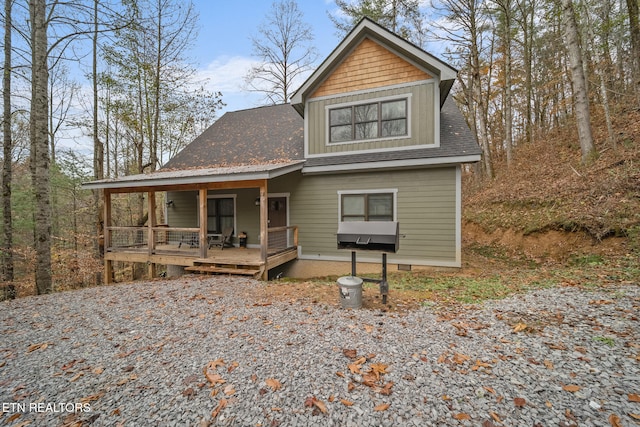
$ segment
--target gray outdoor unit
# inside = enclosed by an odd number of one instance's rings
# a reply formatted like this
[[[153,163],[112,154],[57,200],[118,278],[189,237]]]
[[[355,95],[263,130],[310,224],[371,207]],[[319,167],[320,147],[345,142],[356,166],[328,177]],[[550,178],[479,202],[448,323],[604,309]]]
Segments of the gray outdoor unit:
[[[396,253],[399,247],[399,223],[394,221],[349,221],[339,223],[337,234],[337,245],[338,249],[366,250],[378,251],[390,253]]]

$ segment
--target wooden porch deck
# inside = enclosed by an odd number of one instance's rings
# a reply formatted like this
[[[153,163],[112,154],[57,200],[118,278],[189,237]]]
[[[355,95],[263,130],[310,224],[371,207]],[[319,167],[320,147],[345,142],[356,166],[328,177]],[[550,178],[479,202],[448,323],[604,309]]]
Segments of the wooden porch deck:
[[[199,258],[199,249],[184,245],[180,248],[176,245],[158,245],[154,253],[149,254],[147,248],[119,248],[105,253],[105,259],[110,261],[133,262],[143,262],[158,264],[184,266],[186,271],[205,274],[229,274],[253,276],[257,278],[264,277],[266,272],[271,269],[297,258],[297,247],[290,247],[283,250],[269,250],[266,263],[261,260],[261,250],[257,248],[241,248],[237,247],[221,249],[217,246],[208,250],[206,258]]]

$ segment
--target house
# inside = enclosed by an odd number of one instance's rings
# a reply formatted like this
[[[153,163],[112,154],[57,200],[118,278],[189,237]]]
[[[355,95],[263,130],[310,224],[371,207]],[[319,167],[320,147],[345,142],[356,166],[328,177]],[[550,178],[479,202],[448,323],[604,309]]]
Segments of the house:
[[[347,271],[351,253],[337,249],[336,234],[340,221],[398,221],[401,235],[399,250],[388,258],[393,266],[461,266],[461,186],[462,164],[480,161],[481,151],[450,93],[457,71],[439,59],[365,18],[357,25],[294,94],[290,103],[227,113],[155,173],[85,183],[85,188],[99,188],[105,191],[105,273],[109,281],[112,261],[147,262],[155,275],[155,264],[181,265],[190,270],[247,273],[266,278],[272,271],[294,276],[309,275],[311,271],[340,274]],[[149,219],[144,228],[114,226],[110,213],[111,197],[118,193],[147,192]],[[359,262],[380,264],[379,254],[369,253],[358,257]],[[230,240],[235,248],[224,248],[224,230],[233,230]],[[156,193],[166,192],[165,206],[156,206]],[[157,224],[157,212],[162,210],[167,224]],[[337,264],[342,271],[331,270]]]

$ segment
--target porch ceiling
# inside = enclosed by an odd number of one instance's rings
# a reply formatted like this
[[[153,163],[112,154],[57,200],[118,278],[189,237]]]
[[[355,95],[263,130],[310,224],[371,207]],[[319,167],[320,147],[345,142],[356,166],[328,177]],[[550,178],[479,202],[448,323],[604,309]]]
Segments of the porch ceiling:
[[[158,171],[146,174],[140,174],[83,183],[82,188],[90,190],[99,189],[108,189],[118,191],[144,191],[148,189],[159,191],[185,186],[201,186],[213,183],[224,183],[270,179],[302,169],[304,160],[296,160],[288,162],[248,165],[224,166],[209,168]]]

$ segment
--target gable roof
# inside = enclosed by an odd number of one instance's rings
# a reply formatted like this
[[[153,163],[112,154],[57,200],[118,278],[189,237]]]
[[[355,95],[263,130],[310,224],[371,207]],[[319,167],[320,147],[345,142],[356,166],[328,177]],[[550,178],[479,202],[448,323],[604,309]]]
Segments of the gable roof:
[[[426,72],[426,73],[439,79],[440,83],[440,105],[443,106],[457,75],[457,70],[448,64],[406,40],[398,36],[365,16],[342,41],[292,96],[291,103],[301,115],[304,115],[305,101],[331,74],[350,54],[364,40],[368,38],[383,46],[401,58]]]

